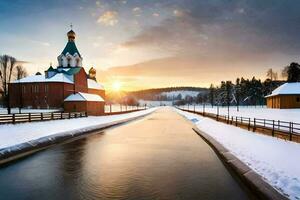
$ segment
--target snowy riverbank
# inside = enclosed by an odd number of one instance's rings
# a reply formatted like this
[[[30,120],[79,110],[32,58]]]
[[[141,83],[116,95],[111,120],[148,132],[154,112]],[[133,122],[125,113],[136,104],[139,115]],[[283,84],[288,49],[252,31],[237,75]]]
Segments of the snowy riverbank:
[[[215,121],[214,120],[190,113],[181,111],[176,109],[178,113],[184,116],[195,124],[199,129],[212,137],[229,150],[237,157],[264,178],[272,186],[282,193],[287,195],[292,199],[300,199],[300,173],[299,169],[300,159],[300,144],[279,139],[255,133],[236,127]]]
[[[240,106],[238,112],[236,106],[230,106],[229,113],[230,116],[246,117],[255,118],[286,121],[300,123],[300,109],[270,109],[265,107],[257,106],[248,106],[250,107],[244,106]],[[203,110],[208,113],[212,113],[217,114],[217,106],[211,107],[210,105],[206,105],[204,110],[202,105],[197,105],[196,104],[195,109],[197,111],[203,112]],[[222,115],[227,115],[228,113],[227,107],[219,107],[219,114]],[[194,110],[194,105],[190,105],[189,108],[190,110]],[[182,108],[186,109],[189,107],[187,105],[183,106],[185,107],[181,106],[179,107]]]
[[[4,125],[0,125],[0,150],[20,144],[41,138],[50,138],[55,135],[61,135],[70,132],[73,134],[75,134],[77,130],[81,132],[85,130],[88,131],[94,127],[99,127],[114,123],[117,123],[124,120],[134,118],[148,114],[156,110],[156,108],[151,108],[151,109],[140,111],[124,114],[108,116],[100,116],[96,117],[92,116],[86,118],[58,120],[53,121],[37,122],[17,124],[16,125],[10,124]]]

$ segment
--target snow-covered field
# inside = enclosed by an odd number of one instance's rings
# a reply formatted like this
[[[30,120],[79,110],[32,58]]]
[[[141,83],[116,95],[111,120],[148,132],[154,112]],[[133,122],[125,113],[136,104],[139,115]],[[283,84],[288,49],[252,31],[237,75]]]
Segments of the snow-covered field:
[[[153,101],[139,100],[139,103],[141,106],[146,104],[148,107],[152,107],[163,106],[172,106],[172,101]]]
[[[29,123],[25,123],[13,125],[11,124],[4,125],[0,125],[0,149],[12,146],[26,142],[49,136],[56,134],[63,133],[69,131],[74,131],[74,130],[87,128],[93,126],[114,122],[147,114],[152,112],[157,108],[154,108],[140,111],[124,114],[108,116],[92,116],[85,118],[70,119],[50,121]]]
[[[34,113],[49,112],[53,112],[62,111],[59,109],[30,109],[22,108],[21,111],[23,113]],[[7,114],[7,108],[0,108],[0,114]],[[19,109],[17,108],[12,108],[11,111],[11,113],[19,113]]]
[[[201,130],[215,139],[224,146],[242,161],[259,174],[271,185],[283,194],[287,195],[291,199],[300,199],[300,172],[299,168],[300,164],[300,144],[272,137],[254,133],[237,127],[218,122],[214,120],[190,113],[181,111],[176,109],[178,113],[184,116],[195,124]],[[263,113],[263,110],[259,111]]]
[[[255,107],[254,106],[248,107],[244,106],[240,106],[239,111],[237,111],[237,107],[233,106],[231,106],[229,110],[229,115],[232,116],[244,117],[257,118],[263,119],[278,120],[292,122],[300,123],[300,109],[272,109],[264,107],[259,106]],[[205,112],[207,112],[217,114],[217,106],[211,107],[210,105],[206,105],[205,108]],[[227,107],[219,107],[219,114],[222,115],[227,115]],[[198,105],[195,107],[197,112],[198,111],[203,111],[203,107],[202,105]],[[190,105],[188,109],[193,110],[194,109],[194,105]],[[187,106],[184,106],[185,109],[187,109]]]
[[[172,97],[176,98],[180,93],[183,99],[187,96],[196,97],[199,93],[203,93],[204,92],[195,91],[179,90],[179,91],[163,92],[160,94],[166,96],[169,98],[174,98]]]
[[[58,112],[63,110],[61,109],[32,109],[22,108],[21,111],[23,113],[41,113],[54,112]],[[112,107],[112,112],[116,112],[125,111],[126,109],[125,104],[124,106],[123,104],[121,109],[121,105],[117,104],[113,104]],[[5,108],[0,108],[0,114],[7,114],[7,109]],[[11,113],[19,113],[19,109],[17,108],[12,108],[11,111]],[[110,105],[105,105],[105,112],[110,112]],[[136,106],[127,106],[127,110],[133,110],[137,108]],[[144,104],[139,104],[142,105],[138,108],[142,108],[140,107],[145,105]]]

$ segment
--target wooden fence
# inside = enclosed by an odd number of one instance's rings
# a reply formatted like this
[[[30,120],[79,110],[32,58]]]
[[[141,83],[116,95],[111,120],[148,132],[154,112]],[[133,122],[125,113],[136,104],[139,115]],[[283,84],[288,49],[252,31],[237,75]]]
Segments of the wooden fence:
[[[12,114],[0,114],[0,124],[4,124],[11,123],[13,124],[18,123],[30,122],[43,121],[52,120],[65,119],[78,118],[82,117],[86,117],[88,116],[86,112],[53,112],[49,113],[32,113]]]
[[[237,116],[220,115],[212,113],[202,112],[187,109],[183,109],[178,107],[177,108],[183,111],[185,111],[197,114],[214,119],[214,120],[218,121],[239,127],[246,129],[250,131],[256,132],[281,138],[287,140],[298,142],[300,142],[300,123],[290,122],[278,120],[265,119],[257,118],[252,118]]]

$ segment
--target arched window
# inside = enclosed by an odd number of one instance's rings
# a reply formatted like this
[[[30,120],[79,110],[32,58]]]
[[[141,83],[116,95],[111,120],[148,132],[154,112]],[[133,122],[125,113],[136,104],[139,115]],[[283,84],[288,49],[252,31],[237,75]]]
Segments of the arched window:
[[[67,63],[68,67],[70,67],[70,63],[71,59],[69,56],[67,59]]]
[[[76,60],[76,66],[79,66],[80,59],[78,57]]]

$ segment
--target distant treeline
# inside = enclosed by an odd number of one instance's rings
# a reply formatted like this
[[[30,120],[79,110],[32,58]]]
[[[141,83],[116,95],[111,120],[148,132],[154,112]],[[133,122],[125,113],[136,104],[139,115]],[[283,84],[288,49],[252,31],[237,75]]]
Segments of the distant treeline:
[[[293,62],[284,67],[281,72],[281,76],[286,80],[277,80],[279,74],[272,69],[269,69],[266,74],[267,75],[267,79],[263,81],[254,77],[251,79],[237,78],[235,82],[229,81],[221,81],[220,85],[214,86],[212,83],[207,94],[200,94],[196,97],[192,98],[187,97],[181,101],[177,101],[176,104],[206,103],[213,105],[211,106],[218,105],[226,106],[233,105],[264,105],[266,100],[265,96],[272,93],[272,91],[281,85],[287,82],[300,82],[300,64]]]
[[[174,100],[174,99],[169,99],[166,95],[162,95],[162,93],[166,92],[185,91],[190,91],[202,93],[208,92],[208,88],[196,87],[168,87],[166,88],[158,88],[142,90],[138,91],[128,92],[127,95],[129,96],[133,96],[137,99],[152,100],[164,101],[165,100]],[[175,100],[182,97],[175,97],[175,99]]]

